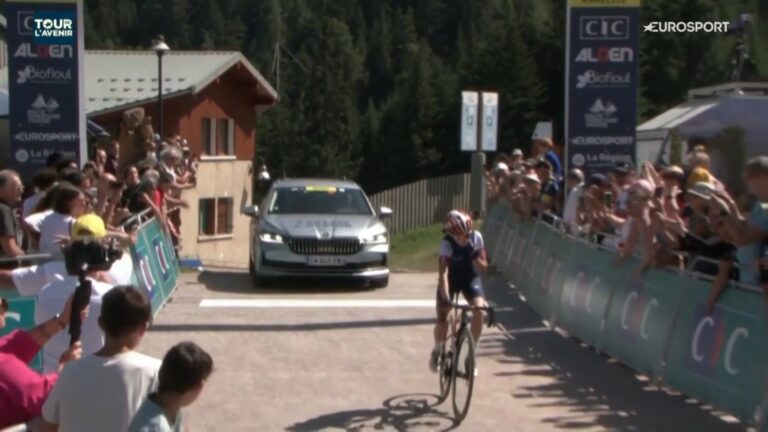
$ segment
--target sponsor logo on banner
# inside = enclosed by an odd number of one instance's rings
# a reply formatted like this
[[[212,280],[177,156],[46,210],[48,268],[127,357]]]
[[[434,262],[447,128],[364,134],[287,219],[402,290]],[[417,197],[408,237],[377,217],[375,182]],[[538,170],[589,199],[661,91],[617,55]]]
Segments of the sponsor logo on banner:
[[[14,135],[14,139],[21,142],[40,142],[63,141],[76,141],[80,138],[77,133],[56,132],[20,132]]]
[[[75,159],[76,153],[72,151],[63,151],[55,149],[45,148],[39,148],[24,149],[19,149],[15,154],[16,160],[23,163],[28,161],[31,159],[41,160],[42,161],[48,158],[52,153],[59,153],[65,158]]]
[[[17,16],[17,26],[19,35],[28,36],[34,35],[34,11],[18,11]]]
[[[586,47],[580,50],[575,59],[576,62],[585,63],[617,63],[634,62],[634,52],[632,48],[626,47],[600,47],[596,48]]]
[[[672,21],[665,21],[663,22],[655,21],[643,26],[644,32],[659,33],[693,33],[697,32],[714,33],[728,33],[731,22],[726,21],[680,21],[676,22]]]
[[[700,375],[710,377],[721,367],[728,375],[735,376],[740,373],[739,364],[734,359],[734,352],[740,345],[757,342],[750,340],[750,331],[746,327],[730,325],[719,309],[710,315],[703,313],[704,305],[696,315],[690,333],[690,343],[685,362],[687,368]]]
[[[14,58],[36,58],[40,59],[51,58],[73,58],[73,46],[69,45],[51,44],[53,45],[35,45],[28,42],[24,42],[19,45],[14,54]]]
[[[585,119],[586,127],[591,128],[607,128],[612,125],[614,125],[619,121],[615,114],[619,111],[610,100],[604,100],[601,98],[597,98],[585,115]]]
[[[576,89],[595,88],[609,88],[628,87],[631,83],[630,73],[618,74],[611,72],[600,73],[593,70],[587,70],[584,73],[577,75]]]
[[[592,306],[592,301],[594,293],[601,283],[600,277],[589,277],[585,272],[580,271],[575,278],[568,282],[566,286],[569,291],[568,296],[568,304],[575,310],[582,310],[591,316],[595,311]]]
[[[629,38],[629,16],[584,16],[580,18],[580,40],[625,40]]]
[[[76,35],[74,26],[75,20],[75,14],[71,12],[56,12],[48,11],[46,12],[36,12],[32,21],[32,28],[36,43],[41,44],[74,44]]]
[[[654,310],[659,306],[659,301],[654,297],[649,297],[644,295],[642,281],[635,280],[633,283],[634,287],[630,290],[621,307],[620,324],[618,330],[627,335],[631,340],[635,340],[639,336],[641,340],[646,340],[650,338],[648,323],[653,321]]]
[[[28,123],[32,124],[47,125],[51,124],[51,122],[60,120],[61,114],[58,112],[59,106],[58,102],[54,98],[50,98],[46,101],[43,95],[39,94],[37,98],[33,102],[31,106],[27,111],[27,115]]]
[[[39,68],[29,65],[17,72],[18,76],[16,82],[18,84],[34,83],[35,84],[70,84],[73,80],[72,69],[61,70],[51,67],[43,68]]]
[[[584,145],[599,145],[606,146],[615,145],[619,146],[626,145],[633,145],[635,138],[634,136],[578,136],[570,139],[570,143],[577,146]]]
[[[151,271],[148,257],[145,255],[141,255],[140,264],[141,276],[148,291],[154,296],[155,292],[156,282],[153,277]]]

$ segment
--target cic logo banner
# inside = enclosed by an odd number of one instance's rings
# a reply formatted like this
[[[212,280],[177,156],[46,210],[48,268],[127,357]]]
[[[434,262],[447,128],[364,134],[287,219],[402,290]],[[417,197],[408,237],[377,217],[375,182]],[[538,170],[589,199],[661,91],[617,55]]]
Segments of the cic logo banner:
[[[698,309],[690,326],[688,351],[684,361],[685,367],[693,372],[706,377],[711,377],[718,374],[718,371],[724,371],[727,375],[734,376],[738,375],[742,372],[740,368],[739,354],[744,355],[747,344],[761,343],[751,339],[751,332],[738,317],[730,315],[726,316],[719,307],[710,315],[705,315],[705,306],[701,305]]]

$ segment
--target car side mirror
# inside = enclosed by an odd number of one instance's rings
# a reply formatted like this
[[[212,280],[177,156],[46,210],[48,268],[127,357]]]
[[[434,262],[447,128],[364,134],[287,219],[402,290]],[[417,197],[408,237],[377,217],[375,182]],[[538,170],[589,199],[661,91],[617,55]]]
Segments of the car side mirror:
[[[393,209],[386,207],[380,207],[379,212],[379,217],[383,219],[391,217],[393,213]]]
[[[251,217],[257,217],[261,214],[257,205],[252,205],[250,206],[246,206],[243,211],[244,214]]]

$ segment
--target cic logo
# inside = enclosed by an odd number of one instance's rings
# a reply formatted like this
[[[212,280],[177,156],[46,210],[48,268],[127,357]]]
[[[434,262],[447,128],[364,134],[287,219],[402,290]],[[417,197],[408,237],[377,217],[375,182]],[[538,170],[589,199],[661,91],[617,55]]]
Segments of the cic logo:
[[[717,309],[710,315],[705,315],[703,305],[697,314],[692,327],[689,346],[685,361],[687,368],[700,375],[710,377],[721,367],[729,376],[737,376],[740,372],[738,362],[734,360],[734,352],[741,346],[750,339],[750,332],[748,328],[731,322],[723,316],[722,310]]]
[[[650,317],[652,321],[653,310],[660,305],[656,298],[647,296],[643,294],[642,285],[642,281],[637,281],[629,292],[622,305],[620,319],[620,329],[623,334],[628,335],[631,340],[635,340],[638,335],[643,340],[647,340],[650,336],[647,326]]]
[[[584,271],[579,271],[574,279],[566,283],[566,288],[568,291],[568,304],[575,310],[582,310],[587,312],[591,316],[595,311],[592,306],[592,299],[595,289],[600,286],[601,282],[599,277],[590,278]]]

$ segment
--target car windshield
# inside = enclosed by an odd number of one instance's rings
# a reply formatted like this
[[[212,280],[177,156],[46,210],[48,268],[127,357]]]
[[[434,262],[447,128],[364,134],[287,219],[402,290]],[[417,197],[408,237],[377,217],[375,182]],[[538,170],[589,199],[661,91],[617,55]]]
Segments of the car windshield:
[[[343,215],[372,215],[373,213],[362,191],[354,188],[320,187],[307,186],[303,187],[278,188],[272,199],[269,209],[269,214],[320,214]]]

